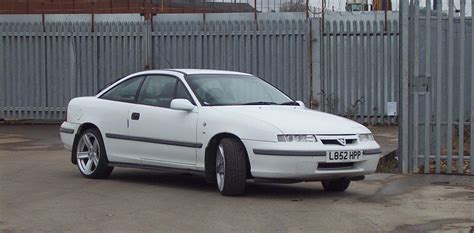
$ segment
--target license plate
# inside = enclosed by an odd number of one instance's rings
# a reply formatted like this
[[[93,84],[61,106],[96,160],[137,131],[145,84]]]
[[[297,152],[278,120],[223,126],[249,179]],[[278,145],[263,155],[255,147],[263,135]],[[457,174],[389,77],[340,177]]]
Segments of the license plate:
[[[345,162],[360,161],[362,158],[362,151],[328,151],[326,155],[326,162],[330,163],[331,162]]]

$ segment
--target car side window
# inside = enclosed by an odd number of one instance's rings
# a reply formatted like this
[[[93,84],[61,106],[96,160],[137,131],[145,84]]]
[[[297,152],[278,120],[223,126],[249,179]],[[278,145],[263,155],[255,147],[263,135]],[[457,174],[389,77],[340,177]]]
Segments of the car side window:
[[[134,103],[136,100],[136,95],[141,83],[143,79],[143,77],[135,77],[137,78],[132,78],[125,81],[119,84],[101,96],[102,100],[103,99],[118,101],[123,102]]]
[[[169,108],[171,102],[174,97],[175,89],[176,84],[178,80],[176,78],[168,76],[148,76],[145,81],[141,89],[137,103],[142,104],[155,106]]]

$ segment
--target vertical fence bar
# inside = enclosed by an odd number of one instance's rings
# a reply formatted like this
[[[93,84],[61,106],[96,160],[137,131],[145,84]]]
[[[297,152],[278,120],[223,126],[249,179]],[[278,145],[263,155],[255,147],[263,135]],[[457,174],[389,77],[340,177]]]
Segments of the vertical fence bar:
[[[358,100],[361,100],[361,88],[362,84],[361,82],[362,62],[360,58],[361,54],[360,50],[361,48],[361,44],[360,42],[361,38],[359,21],[354,19],[353,23],[354,33],[353,37],[354,39],[354,45],[353,45],[355,49],[354,54],[354,65],[353,69],[355,72],[354,84],[354,88],[356,91],[354,97],[355,95],[355,104],[357,104],[356,108],[354,112],[354,120],[359,121],[359,123],[362,119],[360,117],[361,102],[357,103]]]
[[[425,121],[424,128],[424,152],[425,156],[424,161],[424,173],[429,173],[430,171],[429,156],[430,158],[430,139],[429,141],[430,135],[430,92],[425,92],[425,104],[424,102],[425,108],[425,116],[424,123]]]
[[[413,135],[414,135],[413,139],[413,143],[412,166],[411,165],[413,174],[414,173],[418,173],[418,158],[419,152],[418,154],[419,143],[418,139],[419,131],[419,120],[418,116],[419,112],[419,93],[414,91],[413,96],[413,123],[412,121],[413,127]]]
[[[454,60],[453,62],[454,56],[454,0],[449,0],[448,21],[448,67],[447,101],[448,101],[447,106],[447,173],[450,174],[452,173],[452,161],[453,147],[452,149],[453,141],[453,137],[452,139],[453,131],[453,84],[454,78],[453,74],[454,68]]]
[[[396,56],[396,45],[397,39],[396,41],[397,36],[396,35],[397,31],[397,27],[395,23],[396,22],[391,22],[391,33],[394,33],[390,35],[390,57],[389,55],[390,61],[390,83],[389,87],[390,93],[390,101],[395,101],[396,99],[395,90],[396,92],[396,85],[395,83],[396,79],[395,75],[396,65],[395,65],[397,60],[400,60]],[[392,124],[394,123],[395,117],[389,117],[389,123]]]
[[[336,34],[336,32],[338,28],[336,23],[335,22],[331,22],[326,28],[329,36],[328,37],[329,42],[330,40],[331,56],[331,75],[330,82],[331,84],[329,89],[326,94],[327,94],[326,99],[328,103],[329,111],[329,112],[334,113],[336,112],[336,104],[337,100],[335,100],[336,96],[336,87],[337,83],[336,83],[338,71],[338,66],[337,68],[338,60],[338,38]]]
[[[8,118],[10,115],[10,111],[6,107],[11,106],[11,92],[12,90],[11,85],[11,81],[5,79],[5,86],[6,90],[10,90],[9,95],[8,93],[5,97],[5,109],[4,108],[5,114],[5,118]],[[12,57],[12,44],[13,38],[7,34],[5,38],[5,50],[8,57]],[[5,77],[12,77],[11,66],[12,68],[13,59],[6,59]],[[6,24],[5,29],[6,33],[8,33],[10,28],[8,24]]]
[[[14,90],[13,96],[17,97],[13,99],[13,105],[12,103],[13,110],[13,114],[22,117],[20,111],[21,110],[17,107],[22,107],[21,104],[21,96],[19,99],[18,96],[20,95],[20,88],[23,76],[22,75],[22,70],[23,70],[21,66],[22,62],[21,47],[22,38],[21,34],[17,34],[14,38],[16,42],[14,47],[13,45],[13,47],[15,54],[14,53],[15,62],[13,67],[13,74],[17,77],[14,81],[13,79],[14,86],[13,90]],[[20,24],[18,25],[20,30],[17,29],[14,31],[19,32],[23,32],[24,28]]]
[[[38,61],[39,66],[40,66],[38,75],[40,78],[40,80],[38,84],[38,88],[40,89],[40,95],[38,99],[38,111],[40,112],[38,117],[41,118],[39,119],[44,118],[44,112],[42,108],[44,102],[45,92],[46,91],[43,84],[45,82],[46,74],[46,48],[45,50],[46,42],[46,33],[43,27],[43,29],[40,33],[39,43],[38,47],[39,51],[39,63]]]
[[[376,23],[378,26],[377,34],[380,36],[376,36],[377,40],[376,45],[377,43],[377,52],[376,56],[378,65],[375,67],[377,67],[376,76],[376,81],[377,85],[375,98],[377,99],[376,103],[375,101],[376,111],[374,111],[374,114],[376,118],[376,124],[378,124],[382,123],[383,116],[382,115],[383,103],[383,99],[382,92],[383,88],[382,83],[384,79],[383,70],[384,63],[383,58],[383,52],[384,28],[383,23],[379,23],[378,20]]]
[[[408,148],[409,140],[408,142],[409,130],[409,115],[408,110],[409,102],[409,87],[408,54],[408,45],[409,41],[408,32],[408,24],[409,14],[408,0],[400,0],[399,22],[400,22],[400,53],[400,76],[399,80],[400,84],[399,87],[400,95],[399,108],[401,112],[401,116],[399,119],[400,130],[399,133],[399,151],[401,155],[399,167],[402,173],[408,173]]]
[[[335,55],[336,62],[334,65],[334,76],[333,80],[334,84],[334,88],[332,94],[334,108],[334,114],[336,114],[340,113],[339,107],[341,104],[340,91],[339,93],[340,88],[340,84],[342,77],[342,71],[341,67],[342,61],[342,54],[341,50],[343,50],[342,43],[343,45],[343,27],[336,21],[334,21],[333,33],[335,33],[333,35],[335,39],[334,44],[334,48],[336,52]]]
[[[471,13],[471,67],[471,87],[470,89],[471,93],[470,100],[471,104],[470,109],[470,173],[474,175],[474,136],[473,138],[474,132],[474,41],[473,43],[474,37],[474,13]],[[471,0],[471,11],[474,10],[474,0]]]
[[[442,74],[442,65],[443,67],[442,56],[443,51],[442,48],[442,31],[442,6],[441,0],[437,0],[437,60],[436,64],[437,68],[436,89],[437,96],[436,101],[436,138],[435,142],[436,148],[436,159],[435,172],[440,174],[441,164],[441,117],[442,113],[441,108],[441,100],[442,96],[441,93],[442,89],[441,88],[442,84],[441,83],[443,75]]]
[[[323,66],[321,65],[322,59],[321,59],[323,51],[322,46],[323,41],[322,40],[321,22],[320,19],[311,19],[307,22],[310,23],[311,29],[311,47],[312,65],[312,70],[311,68],[313,81],[312,84],[312,98],[314,98],[309,101],[313,102],[313,99],[316,99],[316,97],[320,91],[323,83],[321,72]],[[321,109],[320,105],[323,103],[320,103],[317,109]]]
[[[430,153],[430,139],[431,119],[430,98],[432,90],[430,89],[426,92],[425,101],[425,118],[424,123],[425,121],[424,128],[424,173],[429,173],[430,167],[429,161]],[[426,2],[426,31],[425,36],[426,34],[425,51],[425,76],[427,80],[431,80],[431,0]]]
[[[383,85],[383,99],[381,107],[382,115],[381,113],[382,119],[382,123],[385,124],[390,124],[390,119],[387,115],[387,111],[385,109],[386,104],[388,101],[388,94],[390,86],[389,85],[390,76],[389,73],[389,66],[390,64],[388,55],[390,50],[390,35],[387,31],[387,29],[384,33],[383,39],[384,43],[383,56],[383,68],[384,66]]]
[[[465,70],[464,72],[465,64],[465,4],[465,0],[460,0],[460,65],[459,88],[459,112],[458,138],[459,142],[458,147],[458,169],[456,173],[463,174],[464,162],[464,97],[465,99],[464,92],[464,88]]]
[[[368,110],[369,106],[368,105],[368,100],[369,98],[368,93],[368,89],[370,69],[370,52],[369,45],[370,47],[369,40],[370,34],[369,30],[370,28],[368,24],[364,21],[361,23],[366,26],[364,31],[363,38],[363,53],[365,60],[364,58],[363,71],[364,69],[363,76],[363,80],[364,84],[363,91],[363,95],[365,99],[363,105],[363,110],[362,112],[363,116],[363,120],[364,122],[368,122],[367,116],[369,111]]]
[[[410,76],[412,79],[410,83],[413,83],[418,86],[414,87],[412,86],[413,89],[417,89],[420,84],[419,80],[420,78],[420,66],[419,62],[421,57],[420,54],[420,38],[419,40],[420,35],[419,31],[420,27],[419,12],[419,4],[420,6],[419,0],[413,0],[413,7],[412,5],[413,13],[413,35],[413,55],[412,59],[413,63],[413,76]],[[414,105],[415,111],[411,114],[411,120],[418,123],[414,125],[413,142],[413,152],[412,156],[414,156],[414,160],[418,161],[418,157],[421,153],[418,153],[420,137],[419,130],[420,125],[418,124],[419,118],[419,112],[418,105],[419,107],[418,98],[414,98]],[[418,164],[413,164],[413,172],[418,171]],[[412,90],[412,93],[416,96],[414,97],[418,97],[418,90]]]
[[[343,103],[341,106],[341,110],[339,114],[347,115],[347,110],[350,104],[348,98],[348,92],[346,91],[349,83],[348,70],[350,66],[350,27],[345,20],[342,20],[340,25],[343,29],[341,41],[342,41],[341,52],[341,57],[343,62],[342,65],[342,74],[339,78],[341,79],[339,92]]]
[[[367,109],[369,116],[368,115],[370,124],[375,124],[373,115],[374,117],[373,111],[375,104],[375,97],[374,92],[375,88],[375,84],[374,80],[376,76],[376,61],[377,63],[376,56],[376,45],[375,47],[377,41],[376,30],[376,25],[371,22],[370,22],[368,27],[370,31],[369,38],[369,45],[368,43],[369,49],[370,64],[369,69],[369,82],[370,84],[368,92],[369,99],[368,104],[368,109]]]

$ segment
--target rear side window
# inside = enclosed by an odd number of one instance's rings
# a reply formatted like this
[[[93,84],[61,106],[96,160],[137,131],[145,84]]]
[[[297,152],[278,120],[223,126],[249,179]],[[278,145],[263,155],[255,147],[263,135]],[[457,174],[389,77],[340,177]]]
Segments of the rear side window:
[[[119,84],[100,97],[103,99],[112,100],[116,101],[132,103],[136,102],[136,98],[139,87],[143,80],[143,77],[135,77],[137,78],[132,78],[125,81]]]

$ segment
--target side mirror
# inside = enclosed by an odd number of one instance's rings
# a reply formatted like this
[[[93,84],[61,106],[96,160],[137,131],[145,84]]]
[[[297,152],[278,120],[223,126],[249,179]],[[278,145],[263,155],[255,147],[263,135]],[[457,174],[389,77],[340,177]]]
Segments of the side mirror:
[[[303,102],[299,100],[295,102],[299,104],[299,106],[304,107],[305,107],[305,106],[304,102]]]
[[[171,102],[170,107],[171,109],[178,110],[188,111],[188,112],[193,110],[195,107],[189,100],[185,99],[173,99]]]

